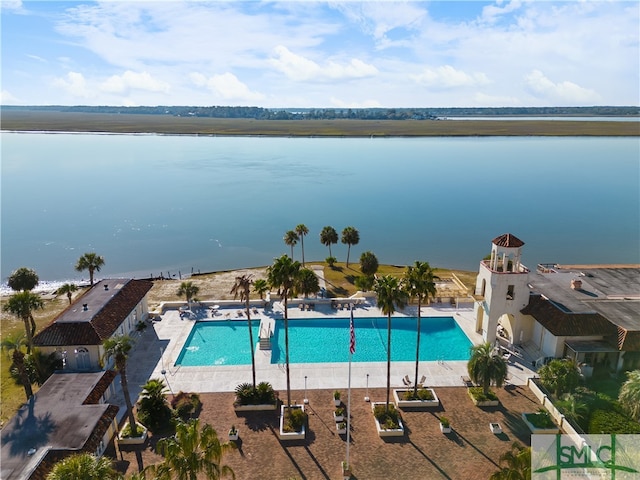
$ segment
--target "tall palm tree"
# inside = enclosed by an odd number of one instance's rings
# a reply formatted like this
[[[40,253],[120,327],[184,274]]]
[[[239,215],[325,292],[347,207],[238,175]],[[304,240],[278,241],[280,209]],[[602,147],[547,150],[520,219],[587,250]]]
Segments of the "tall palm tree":
[[[500,464],[504,465],[500,470],[495,472],[491,475],[490,480],[531,480],[531,447],[525,447],[514,441],[510,450],[504,453],[499,459]]]
[[[99,272],[102,266],[104,266],[105,262],[104,258],[98,254],[91,252],[89,252],[82,255],[78,260],[75,266],[75,269],[80,272],[87,270],[89,271],[90,281],[90,285],[93,286],[94,282],[94,272]]]
[[[507,362],[488,342],[471,347],[471,356],[467,365],[467,370],[470,377],[473,382],[482,386],[485,395],[489,393],[489,388],[493,382],[499,389],[504,383],[507,376]]]
[[[302,258],[302,264],[303,268],[305,266],[304,245],[304,236],[306,236],[309,232],[308,228],[304,224],[300,224],[295,227],[295,231],[299,238],[301,242]]]
[[[88,480],[115,480],[123,478],[113,467],[112,462],[108,457],[98,457],[89,453],[81,453],[67,457],[53,465],[53,468],[46,478],[49,480],[75,480],[79,479]]]
[[[287,407],[290,407],[291,403],[290,375],[289,352],[288,312],[288,296],[295,293],[296,283],[301,267],[300,263],[291,259],[287,255],[283,255],[276,259],[272,265],[267,268],[267,275],[269,284],[273,288],[277,288],[284,305],[285,348],[286,364],[287,400]]]
[[[5,337],[0,344],[2,350],[12,357],[13,364],[18,372],[20,382],[24,387],[27,400],[33,396],[33,391],[25,363],[25,357],[21,347],[26,345],[25,337],[21,334],[14,334]]]
[[[331,226],[324,226],[320,234],[320,239],[321,243],[329,248],[329,256],[332,257],[331,246],[332,244],[336,244],[338,241],[338,235],[335,229]]]
[[[194,301],[196,296],[199,292],[199,286],[195,285],[192,281],[183,281],[175,295],[181,296],[185,296],[187,303],[190,309],[192,299]]]
[[[32,290],[39,284],[39,278],[35,270],[25,267],[21,267],[12,272],[7,281],[9,287],[15,291],[21,291]]]
[[[113,359],[115,364],[115,369],[119,372],[121,384],[126,405],[129,422],[132,436],[137,437],[137,426],[134,415],[128,387],[126,371],[128,355],[132,348],[134,343],[129,336],[124,335],[122,336],[114,336],[104,341],[103,346],[104,350],[103,359],[106,361]]]
[[[351,226],[348,226],[343,229],[341,237],[341,243],[348,245],[348,251],[346,263],[346,267],[348,268],[349,264],[350,249],[352,245],[358,244],[360,239],[358,230]]]
[[[640,421],[640,370],[636,370],[627,373],[627,379],[621,387],[618,399],[623,408],[629,413],[629,415],[637,421]]]
[[[40,296],[27,290],[13,294],[9,297],[3,306],[5,311],[18,317],[23,320],[27,342],[27,354],[30,354],[33,348],[33,339],[36,329],[36,324],[33,315],[34,310],[44,307],[44,303]]]
[[[240,295],[240,300],[244,301],[249,331],[249,335],[251,351],[252,373],[252,383],[255,390],[256,386],[256,374],[254,352],[254,344],[252,328],[252,323],[250,315],[250,290],[253,283],[252,279],[252,275],[243,275],[235,278],[235,283],[231,289],[230,293],[234,295],[234,300]]]
[[[257,279],[253,282],[253,286],[254,292],[255,292],[259,295],[261,300],[264,298],[264,294],[269,290],[269,286],[266,280],[264,279]]]
[[[291,257],[293,260],[293,248],[297,243],[299,239],[298,235],[294,230],[290,230],[285,233],[285,234],[283,238],[284,242],[286,245],[290,246],[291,250]]]
[[[435,297],[436,293],[436,288],[435,281],[436,277],[428,262],[424,262],[416,261],[413,266],[408,266],[403,279],[407,294],[412,299],[416,299],[418,303],[417,314],[417,338],[414,387],[414,395],[417,395],[419,367],[421,324],[421,307],[423,302],[428,302],[429,296]]]
[[[383,314],[387,315],[387,379],[386,402],[386,412],[389,412],[390,393],[391,387],[390,378],[391,356],[391,315],[398,309],[402,310],[406,306],[408,298],[405,290],[403,289],[402,284],[398,279],[390,275],[386,275],[376,279],[374,286],[374,290],[377,296],[377,304]]]
[[[78,290],[78,288],[75,284],[71,283],[66,283],[59,287],[56,293],[60,295],[61,294],[66,294],[68,299],[70,305],[72,302],[72,294]]]
[[[235,478],[233,470],[227,465],[222,464],[224,454],[235,448],[235,444],[229,442],[221,443],[215,430],[207,423],[200,430],[199,419],[191,419],[188,423],[178,422],[175,435],[161,439],[157,445],[157,450],[165,458],[161,463],[147,467],[146,471],[150,472],[156,480],[197,480],[198,474],[203,473],[205,478],[209,480],[216,480],[228,476]]]

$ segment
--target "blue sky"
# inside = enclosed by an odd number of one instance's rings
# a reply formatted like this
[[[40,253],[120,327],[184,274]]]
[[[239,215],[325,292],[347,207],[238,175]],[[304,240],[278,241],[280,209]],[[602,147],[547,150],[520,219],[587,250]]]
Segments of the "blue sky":
[[[233,1],[135,1],[73,2],[1,0],[1,103],[5,105],[251,105],[265,107],[322,107],[327,108],[396,107],[640,105],[640,1],[569,1],[423,2],[419,1],[317,2],[311,0],[283,2]]]

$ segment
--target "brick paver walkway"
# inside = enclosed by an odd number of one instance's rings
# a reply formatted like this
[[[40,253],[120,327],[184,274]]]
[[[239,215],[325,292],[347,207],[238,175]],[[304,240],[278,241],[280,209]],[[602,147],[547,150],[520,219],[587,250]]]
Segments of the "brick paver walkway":
[[[352,426],[350,456],[355,478],[359,480],[394,479],[487,479],[498,467],[498,459],[515,441],[530,445],[529,431],[521,418],[521,412],[537,411],[540,405],[526,386],[511,387],[497,392],[502,405],[495,408],[478,408],[473,405],[464,387],[437,387],[436,392],[441,401],[441,406],[435,409],[403,410],[402,415],[406,430],[404,437],[386,441],[378,437],[370,405],[362,400],[366,392],[362,389],[352,389]],[[301,442],[282,443],[277,437],[278,419],[276,412],[265,413],[253,412],[236,414],[232,407],[233,393],[202,393],[203,408],[200,416],[201,422],[210,423],[224,440],[232,423],[240,430],[239,449],[225,457],[226,463],[234,469],[237,479],[341,479],[340,462],[346,458],[346,436],[337,436],[332,415],[333,410],[332,391],[324,390],[307,391],[309,416],[307,439]],[[138,470],[136,451],[123,451],[119,466],[129,474]],[[157,462],[161,459],[151,450],[154,442],[154,438],[138,453],[145,465]],[[450,419],[453,433],[446,435],[440,432],[437,415],[445,415]],[[385,389],[369,389],[369,395],[373,401],[385,401]],[[501,436],[490,433],[489,422],[499,422],[505,431]],[[303,392],[292,392],[292,398],[302,404]],[[280,392],[283,399],[287,392]],[[346,391],[342,399],[346,401]]]

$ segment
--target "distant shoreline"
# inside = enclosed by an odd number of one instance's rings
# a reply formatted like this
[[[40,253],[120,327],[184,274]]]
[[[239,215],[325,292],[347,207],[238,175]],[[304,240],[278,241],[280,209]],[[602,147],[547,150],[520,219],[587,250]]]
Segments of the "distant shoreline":
[[[52,133],[139,134],[216,136],[336,137],[384,138],[389,137],[484,137],[507,136],[534,136],[635,137],[640,136],[640,122],[611,121],[531,120],[446,120],[260,120],[241,118],[234,119],[201,117],[181,117],[165,115],[117,114],[35,111],[13,111],[1,110],[0,115],[1,131]]]

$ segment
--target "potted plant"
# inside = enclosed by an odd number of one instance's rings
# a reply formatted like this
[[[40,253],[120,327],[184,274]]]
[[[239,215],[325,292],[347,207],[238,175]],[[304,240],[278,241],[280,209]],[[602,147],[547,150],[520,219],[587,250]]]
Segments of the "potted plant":
[[[342,475],[344,480],[350,480],[352,475],[351,471],[351,467],[344,461],[341,462]]]
[[[231,441],[237,441],[239,437],[239,433],[235,426],[236,425],[232,425],[228,433],[228,440]]]
[[[345,408],[341,406],[337,406],[334,412],[334,421],[336,422],[340,422],[344,420],[345,410]]]
[[[439,417],[440,423],[440,428],[442,433],[451,433],[451,429],[450,422],[448,418],[444,416]]]
[[[333,392],[334,403],[336,407],[340,405],[341,403],[341,392],[337,390]]]
[[[336,423],[336,429],[338,434],[346,434],[347,425],[346,421],[341,421]]]
[[[305,438],[306,430],[305,426],[307,419],[307,415],[304,411],[304,405],[292,405],[289,407],[285,405],[281,405],[280,427],[279,436],[281,440],[302,440]]]

